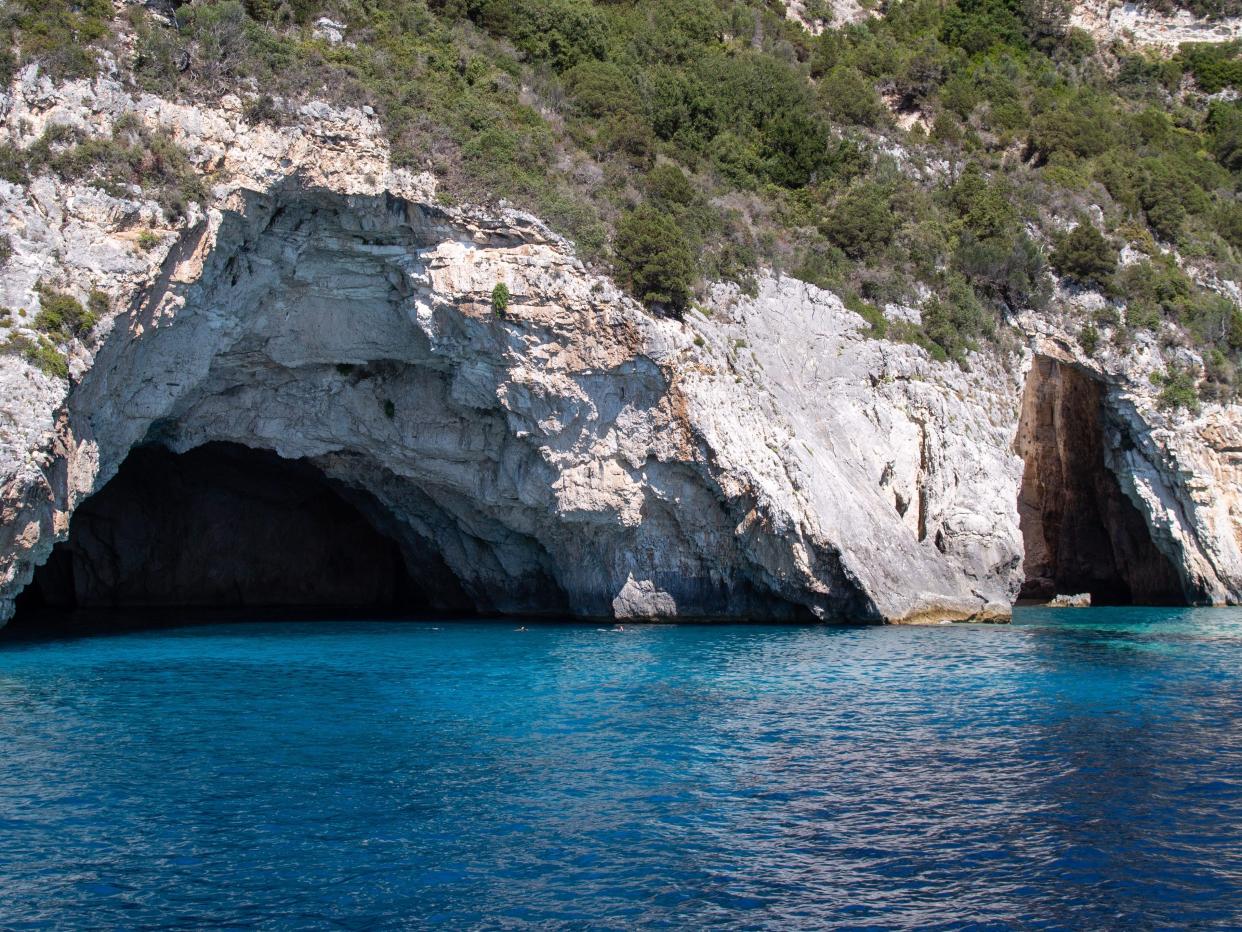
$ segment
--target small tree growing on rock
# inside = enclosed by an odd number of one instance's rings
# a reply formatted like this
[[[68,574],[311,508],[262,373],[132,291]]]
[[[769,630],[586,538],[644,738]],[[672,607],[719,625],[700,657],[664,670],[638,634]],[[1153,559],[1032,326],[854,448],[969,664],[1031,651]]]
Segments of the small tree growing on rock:
[[[491,297],[491,303],[493,311],[497,317],[504,317],[510,302],[511,295],[507,287],[504,283],[497,283],[493,289]]]

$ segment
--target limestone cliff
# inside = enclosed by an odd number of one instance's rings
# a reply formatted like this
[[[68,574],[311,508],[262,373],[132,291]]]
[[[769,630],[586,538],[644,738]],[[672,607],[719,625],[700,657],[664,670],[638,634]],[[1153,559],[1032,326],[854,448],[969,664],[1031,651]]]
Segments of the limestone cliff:
[[[2,103],[4,133],[26,147],[53,123],[105,134],[126,113],[175,137],[211,186],[207,205],[174,224],[138,190],[117,196],[42,174],[23,187],[0,181],[0,208],[15,251],[0,276],[0,305],[35,310],[39,280],[84,297],[92,288],[107,292],[111,309],[88,340],[74,342],[68,381],[48,375],[19,355],[0,355],[0,619],[68,530],[76,508],[113,478],[134,449],[151,445],[180,453],[224,441],[298,461],[353,498],[374,529],[396,545],[407,576],[424,584],[427,607],[623,618],[804,618],[898,622],[1004,618],[1025,580],[1019,504],[1036,447],[1075,441],[1053,428],[1021,428],[1027,372],[1036,353],[1093,380],[1100,406],[1097,461],[1115,478],[1119,505],[1133,508],[1118,554],[1142,535],[1185,598],[1224,603],[1242,594],[1238,512],[1242,421],[1234,408],[1209,407],[1195,420],[1159,414],[1150,382],[1127,359],[1087,359],[1055,321],[1033,317],[1014,322],[1031,348],[974,354],[969,369],[934,361],[919,347],[870,339],[867,324],[833,295],[787,277],[766,275],[753,298],[722,285],[684,323],[651,315],[575,258],[571,247],[533,217],[513,210],[442,205],[431,177],[392,167],[377,125],[364,113],[307,105],[291,127],[252,125],[235,98],[206,110],[130,94],[109,80],[54,86],[28,69]],[[383,550],[356,527],[348,532],[368,554]],[[512,296],[501,313],[490,298],[498,283]]]
[[[1143,4],[1121,0],[1087,0],[1074,4],[1070,19],[1071,25],[1089,32],[1099,43],[1117,42],[1148,47],[1168,53],[1174,52],[1182,43],[1215,43],[1232,41],[1242,37],[1242,18],[1230,17],[1213,20],[1202,19],[1185,10],[1169,13],[1163,13]]]

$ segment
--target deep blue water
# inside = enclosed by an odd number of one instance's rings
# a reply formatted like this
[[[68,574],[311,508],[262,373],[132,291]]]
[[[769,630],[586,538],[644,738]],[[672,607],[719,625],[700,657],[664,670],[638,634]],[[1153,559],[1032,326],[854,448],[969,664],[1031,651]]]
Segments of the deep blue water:
[[[1242,610],[1028,610],[1010,627],[869,628],[652,626],[612,632],[588,626],[445,623],[262,623],[201,626],[61,640],[0,641],[0,928],[406,928],[426,925],[612,927],[1036,926],[1093,928],[1236,927],[1242,925]]]

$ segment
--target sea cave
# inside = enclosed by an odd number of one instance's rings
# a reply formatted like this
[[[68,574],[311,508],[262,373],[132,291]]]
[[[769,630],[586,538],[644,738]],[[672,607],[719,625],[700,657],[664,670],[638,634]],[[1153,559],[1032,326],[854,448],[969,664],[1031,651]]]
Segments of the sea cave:
[[[1126,495],[1110,465],[1104,386],[1074,367],[1037,354],[1027,379],[1015,446],[1025,465],[1017,503],[1025,553],[1021,600],[1045,601],[1059,594],[1089,593],[1094,604],[1174,604],[1188,601],[1178,574],[1170,560],[1156,547],[1143,516]]]

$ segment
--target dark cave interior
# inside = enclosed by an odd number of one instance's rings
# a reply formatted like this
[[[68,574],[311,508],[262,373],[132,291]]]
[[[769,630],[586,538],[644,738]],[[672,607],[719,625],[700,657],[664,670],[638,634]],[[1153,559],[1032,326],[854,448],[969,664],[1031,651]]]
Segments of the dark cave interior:
[[[460,599],[460,592],[428,591],[430,583],[443,587],[444,572],[409,566],[398,543],[379,531],[359,507],[359,493],[339,487],[309,463],[234,444],[211,443],[179,455],[157,445],[135,448],[109,483],[75,510],[68,539],[58,545],[18,600],[17,620],[38,610],[190,608],[313,607],[371,613],[414,613]]]
[[[1124,493],[1105,461],[1103,386],[1077,369],[1044,356],[1036,356],[1027,380],[1016,447],[1026,464],[1017,507],[1026,551],[1021,599],[1044,601],[1058,594],[1091,593],[1093,604],[1180,604],[1187,600],[1174,565],[1156,548],[1142,515]]]

